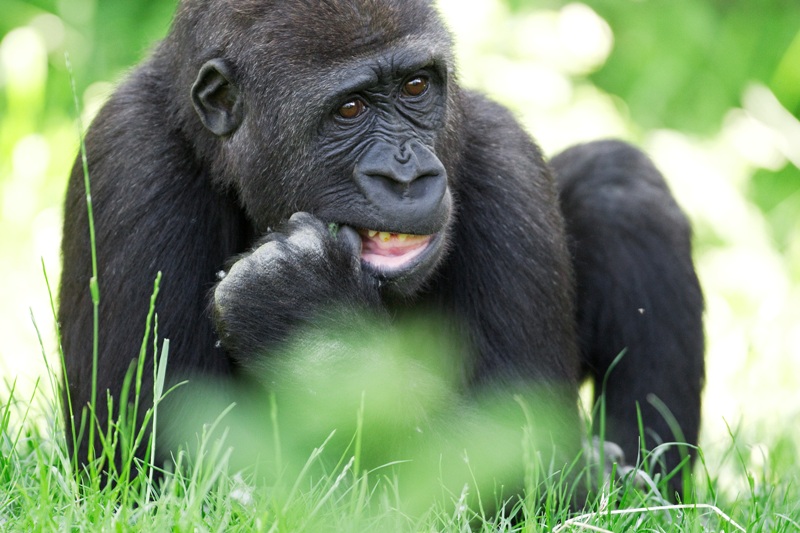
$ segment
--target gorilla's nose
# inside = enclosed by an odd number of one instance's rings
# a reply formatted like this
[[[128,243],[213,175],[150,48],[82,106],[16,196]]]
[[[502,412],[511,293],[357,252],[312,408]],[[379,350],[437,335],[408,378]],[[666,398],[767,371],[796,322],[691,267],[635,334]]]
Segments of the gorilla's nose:
[[[446,190],[446,172],[441,162],[430,149],[418,141],[414,140],[399,146],[386,142],[375,143],[368,149],[356,166],[355,171],[355,179],[362,192],[371,203],[382,210],[399,211],[410,210],[422,215],[436,210],[442,201]]]

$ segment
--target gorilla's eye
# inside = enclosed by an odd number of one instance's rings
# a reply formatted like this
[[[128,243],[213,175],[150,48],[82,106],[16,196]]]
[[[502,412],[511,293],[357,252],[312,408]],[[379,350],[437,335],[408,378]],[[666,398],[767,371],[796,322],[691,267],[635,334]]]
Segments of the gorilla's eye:
[[[404,95],[412,97],[418,97],[425,93],[429,87],[429,79],[424,76],[416,76],[405,83],[402,90]]]
[[[338,115],[345,119],[351,120],[356,118],[362,114],[365,110],[366,106],[362,100],[358,99],[353,99],[343,104],[338,110]]]

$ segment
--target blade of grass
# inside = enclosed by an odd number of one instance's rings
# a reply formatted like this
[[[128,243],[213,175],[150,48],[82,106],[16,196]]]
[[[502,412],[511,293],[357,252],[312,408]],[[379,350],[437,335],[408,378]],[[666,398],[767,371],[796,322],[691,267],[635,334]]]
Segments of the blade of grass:
[[[162,347],[160,359],[155,363],[154,370],[155,379],[153,397],[153,410],[151,440],[150,451],[151,457],[156,458],[156,436],[158,424],[158,406],[161,400],[164,396],[164,390],[166,378],[166,370],[170,344],[168,339],[164,339]],[[148,475],[148,489],[146,498],[146,502],[149,502],[149,498],[153,487],[153,483],[155,466],[151,460]]]
[[[77,92],[72,65],[68,53],[65,53],[66,64],[70,80],[74,106],[79,133],[81,160],[84,178],[85,196],[86,200],[92,263],[92,274],[89,285],[93,309],[92,365],[92,384],[90,406],[91,417],[94,417],[97,398],[97,381],[99,346],[99,314],[100,292],[97,261],[96,236],[88,164],[88,160]],[[95,424],[90,423],[87,449],[89,465],[93,465],[95,456],[94,443],[94,432]],[[98,471],[93,467],[93,477],[97,478]],[[77,446],[74,451],[77,455]]]

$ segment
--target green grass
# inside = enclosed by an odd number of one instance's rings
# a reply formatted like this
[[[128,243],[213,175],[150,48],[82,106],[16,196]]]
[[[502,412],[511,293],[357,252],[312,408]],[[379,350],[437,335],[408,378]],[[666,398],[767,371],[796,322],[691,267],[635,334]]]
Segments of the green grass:
[[[312,405],[306,419],[297,419],[302,395],[273,394],[259,408],[229,407],[218,397],[197,408],[223,413],[193,434],[186,433],[189,453],[180,452],[171,471],[154,476],[157,470],[146,462],[131,460],[132,477],[125,470],[112,475],[112,483],[103,483],[99,465],[141,436],[138,428],[116,423],[94,466],[79,469],[67,450],[57,391],[59,379],[52,368],[30,397],[21,397],[14,382],[9,382],[0,411],[0,530],[13,531],[530,531],[750,531],[791,532],[800,530],[800,504],[797,420],[772,433],[771,440],[755,448],[746,443],[755,436],[732,429],[723,443],[701,453],[693,475],[694,490],[685,506],[669,505],[656,489],[638,490],[622,482],[604,488],[582,509],[569,510],[563,505],[573,486],[548,472],[529,445],[532,428],[516,433],[523,442],[505,449],[497,443],[513,438],[498,411],[515,409],[513,405],[484,405],[459,419],[459,433],[469,445],[466,477],[447,477],[452,464],[465,464],[461,449],[443,447],[444,440],[421,440],[423,452],[406,447],[394,458],[381,446],[419,422],[421,408],[438,409],[451,398],[432,393],[449,386],[423,372],[436,367],[402,366],[398,357],[408,349],[407,337],[399,334],[377,344],[383,376],[368,365],[375,350],[342,345],[341,338],[326,346],[336,356],[345,354],[378,385],[358,388],[365,376],[357,374],[350,383],[324,365],[319,373],[302,377],[309,388],[320,387],[314,380],[334,378],[341,403],[322,413],[327,424],[319,424],[319,414],[332,400],[326,396]],[[510,495],[492,484],[495,474],[502,477],[509,464],[526,472],[525,493],[505,506],[497,505]],[[391,401],[398,389],[428,378],[429,389],[422,388],[415,403]],[[414,352],[429,360],[418,325],[414,325]],[[242,460],[241,455],[267,454],[268,459],[257,464]],[[443,454],[431,469],[427,453],[435,448]],[[133,395],[140,365],[132,366],[130,391]],[[441,434],[450,432],[449,426],[427,420]],[[510,463],[491,457],[518,452]],[[391,427],[381,423],[384,409],[394,421]],[[427,466],[422,471],[408,468],[416,460]],[[509,513],[516,513],[523,520],[509,521]],[[354,366],[345,366],[338,371],[351,374]],[[376,339],[360,340],[374,348]],[[310,363],[300,357],[297,366]],[[332,423],[337,431],[325,433]],[[441,349],[435,342],[428,350]]]
[[[756,467],[746,446],[737,439],[719,455],[717,471],[726,471],[725,481],[701,463],[697,469],[696,506],[664,506],[656,494],[637,492],[626,486],[614,487],[582,510],[571,513],[551,505],[547,496],[541,506],[528,499],[520,503],[529,519],[515,526],[498,516],[482,515],[479,507],[466,505],[471,488],[460,494],[444,492],[414,515],[403,511],[405,499],[417,490],[413,484],[403,483],[390,466],[369,471],[354,469],[355,455],[333,466],[323,465],[323,442],[296,476],[268,485],[258,481],[255,471],[231,469],[231,450],[209,430],[200,437],[191,465],[186,455],[179,455],[175,470],[154,483],[146,466],[129,481],[104,484],[90,470],[76,476],[67,453],[56,407],[40,389],[33,398],[17,398],[12,383],[0,417],[0,529],[11,531],[80,530],[157,531],[463,531],[471,528],[489,531],[616,531],[800,531],[800,495],[798,491],[797,445],[788,435],[778,435],[773,444],[778,453]],[[556,485],[545,488],[551,495],[564,488]]]

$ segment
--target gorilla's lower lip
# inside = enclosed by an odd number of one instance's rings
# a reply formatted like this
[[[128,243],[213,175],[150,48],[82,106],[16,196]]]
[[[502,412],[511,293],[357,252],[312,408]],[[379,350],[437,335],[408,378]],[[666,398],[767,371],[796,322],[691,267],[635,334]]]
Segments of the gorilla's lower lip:
[[[398,274],[410,270],[418,263],[424,259],[425,252],[429,247],[436,235],[417,235],[371,230],[358,230],[362,240],[361,260],[374,270],[384,275]]]

